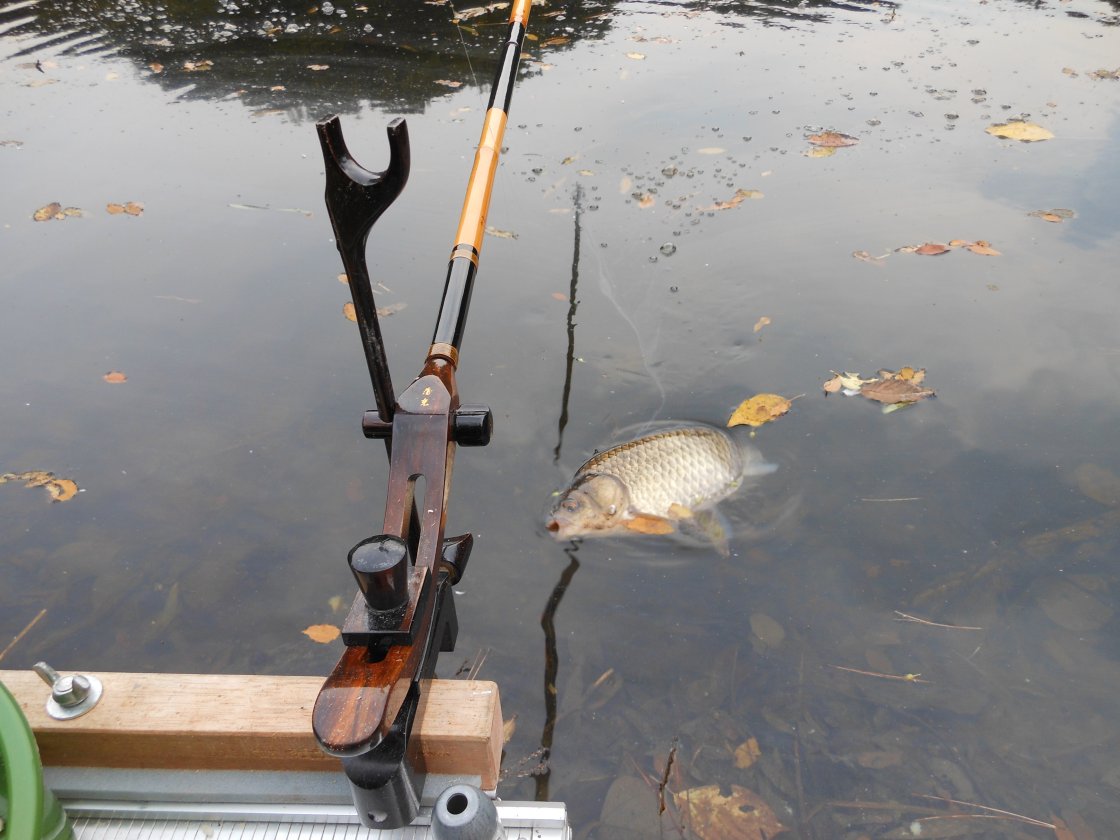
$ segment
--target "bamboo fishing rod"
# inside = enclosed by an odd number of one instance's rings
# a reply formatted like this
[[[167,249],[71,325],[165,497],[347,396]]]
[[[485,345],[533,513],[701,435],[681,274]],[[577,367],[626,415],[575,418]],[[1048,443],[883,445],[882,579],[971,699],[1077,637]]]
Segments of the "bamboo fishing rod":
[[[463,574],[473,541],[471,534],[443,537],[455,446],[486,446],[491,436],[492,415],[488,407],[461,404],[455,379],[472,291],[478,269],[492,189],[532,0],[514,0],[449,262],[435,331],[420,373],[398,397],[394,396],[365,257],[366,240],[374,223],[397,197],[407,181],[410,157],[406,124],[398,118],[389,125],[390,163],[384,172],[372,172],[359,165],[347,150],[337,116],[317,123],[326,169],[326,203],[349,283],[377,407],[364,413],[362,425],[366,437],[386,440],[390,465],[382,532],[355,545],[346,558],[360,590],[341,630],[346,649],[320,691],[312,715],[314,733],[323,750],[342,759],[359,816],[367,827],[392,828],[410,823],[417,813],[423,778],[412,766],[407,743],[420,698],[422,678],[432,676],[439,651],[453,650],[457,628],[452,587]]]

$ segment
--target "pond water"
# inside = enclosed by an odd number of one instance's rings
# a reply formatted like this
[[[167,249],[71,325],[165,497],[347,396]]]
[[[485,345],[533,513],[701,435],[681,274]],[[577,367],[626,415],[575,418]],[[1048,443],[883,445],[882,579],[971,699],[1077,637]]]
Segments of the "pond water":
[[[494,408],[494,443],[458,454],[447,533],[476,534],[470,572],[459,587],[460,644],[439,663],[444,677],[486,652],[479,676],[497,680],[515,730],[506,748],[504,797],[566,799],[579,837],[745,837],[854,838],[951,837],[1111,838],[1120,828],[1120,450],[1120,287],[1120,3],[1084,1],[547,3],[534,9],[510,119],[458,376],[463,399]],[[497,8],[455,24],[448,3],[24,2],[0,6],[0,233],[4,314],[0,340],[0,472],[50,471],[81,489],[65,503],[13,480],[0,487],[0,648],[47,610],[1,661],[11,669],[45,658],[60,669],[327,674],[342,648],[308,640],[304,627],[339,623],[354,589],[344,558],[354,542],[379,530],[387,469],[382,446],[362,439],[358,421],[373,400],[322,200],[322,163],[312,122],[340,112],[355,156],[374,170],[387,160],[386,123],[407,117],[414,165],[408,187],[370,236],[370,261],[397,387],[417,371],[428,341],[507,12]],[[762,391],[800,398],[752,441],[779,470],[729,501],[731,557],[650,536],[556,544],[541,524],[555,489],[621,429],[654,420],[725,421],[739,401]],[[832,371],[875,372],[920,367],[937,396],[888,415],[870,400],[821,391]],[[1014,119],[1045,127],[1053,138],[1025,143],[984,131]],[[859,142],[823,155],[807,136],[840,131]],[[990,244],[931,257],[906,248],[954,240]],[[32,213],[54,201],[83,213],[36,223]],[[142,202],[140,216],[105,208]]]

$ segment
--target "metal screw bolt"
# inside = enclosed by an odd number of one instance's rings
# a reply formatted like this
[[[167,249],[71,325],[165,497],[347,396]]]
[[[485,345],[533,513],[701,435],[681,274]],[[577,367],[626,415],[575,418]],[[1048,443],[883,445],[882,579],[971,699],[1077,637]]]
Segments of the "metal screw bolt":
[[[102,685],[96,677],[83,675],[63,676],[45,662],[39,662],[31,667],[52,689],[46,708],[49,715],[57,719],[66,719],[79,716],[93,708],[101,697]]]

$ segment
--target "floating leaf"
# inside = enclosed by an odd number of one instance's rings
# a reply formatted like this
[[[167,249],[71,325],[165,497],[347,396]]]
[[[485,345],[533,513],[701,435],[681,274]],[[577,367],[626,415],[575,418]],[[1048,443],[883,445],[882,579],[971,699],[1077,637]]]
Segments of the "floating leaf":
[[[625,56],[633,60],[645,60],[646,55],[638,52],[627,52]]]
[[[541,46],[554,46],[566,44],[570,42],[570,38],[566,36],[555,36],[547,39],[541,42]]]
[[[345,318],[353,322],[357,322],[356,310],[354,304],[351,302],[346,302],[343,307],[343,313]]]
[[[403,302],[398,302],[396,303],[387,305],[383,307],[377,307],[376,312],[379,317],[388,317],[401,311],[408,305]]]
[[[143,204],[136,202],[128,202],[124,204],[110,203],[106,205],[107,212],[113,215],[126,214],[134,216],[138,216],[142,214],[144,208]]]
[[[724,154],[726,150],[720,147],[705,147],[697,150],[697,154],[708,155],[715,155]]]
[[[829,148],[837,148],[855,145],[859,142],[858,138],[830,130],[815,134],[807,137],[808,142],[815,146]]]
[[[811,158],[823,158],[833,156],[836,150],[832,147],[814,147],[802,153],[805,156]]]
[[[771,320],[768,316],[763,316],[754,324],[753,331],[757,333],[765,326],[771,324]]]
[[[834,393],[843,390],[852,394],[858,393],[865,384],[878,381],[878,378],[862,379],[858,373],[843,372],[843,374],[832,371],[833,377],[825,382],[822,387],[826,393]]]
[[[791,406],[791,400],[775,394],[764,394],[757,395],[742,402],[733,413],[727,423],[728,427],[745,424],[754,427],[758,427],[772,421],[788,412]]]
[[[646,193],[641,195],[638,200],[638,204],[639,208],[644,209],[654,206],[656,199],[650,194]]]
[[[334,613],[341,612],[345,606],[345,602],[343,596],[335,595],[328,599],[328,605]]]
[[[877,257],[864,250],[852,252],[852,256],[857,259],[880,267],[882,266],[885,259],[890,254],[886,254]]]
[[[1055,223],[1060,223],[1067,219],[1071,219],[1076,217],[1076,213],[1072,210],[1060,208],[1056,208],[1048,210],[1038,210],[1027,213],[1028,216],[1040,218],[1048,222]]]
[[[83,212],[80,208],[72,207],[62,208],[58,202],[53,202],[36,210],[33,214],[32,219],[39,222],[53,220],[63,220],[68,217],[83,216]]]
[[[154,74],[162,73],[164,69],[164,65],[163,65],[158,62],[153,62],[149,64],[149,67]]]
[[[52,502],[63,502],[71,499],[80,491],[77,485],[72,479],[55,479],[44,485],[50,497]]]
[[[673,795],[675,803],[691,833],[704,840],[769,840],[785,830],[770,807],[756,793],[731,783],[729,794],[724,795],[719,784],[688,789]]]
[[[946,253],[950,250],[947,246],[939,243],[932,243],[928,242],[914,249],[914,253],[921,255],[940,255]]]
[[[118,384],[126,382],[128,378],[126,374],[122,372],[113,370],[103,375],[103,380],[108,383],[114,384]]]
[[[10,473],[0,474],[0,485],[12,481],[23,481],[26,488],[44,487],[52,502],[62,502],[70,500],[81,490],[74,481],[70,479],[56,477],[52,472],[44,471],[29,471],[21,473]]]
[[[970,252],[987,256],[998,256],[1002,253],[991,247],[990,243],[983,240],[979,240],[966,247]]]
[[[213,61],[209,60],[201,60],[197,62],[191,61],[185,61],[183,65],[184,72],[199,72],[211,70],[213,66]]]
[[[897,379],[885,379],[866,384],[860,389],[860,395],[872,400],[887,404],[910,403],[933,396],[935,392],[931,389],[923,387],[911,381]]]
[[[518,234],[511,231],[502,230],[489,226],[488,225],[485,229],[486,234],[497,238],[514,239],[518,239]]]
[[[341,632],[338,627],[328,624],[320,624],[316,625],[312,625],[301,631],[313,641],[323,644],[326,644],[338,638]]]
[[[735,749],[734,754],[735,766],[740,769],[746,769],[753,765],[756,760],[761,756],[761,752],[758,742],[756,738],[752,737]]]
[[[463,82],[454,80],[442,79],[437,79],[434,83],[446,86],[452,88],[458,88],[462,86]]]
[[[502,742],[503,746],[509,743],[513,736],[516,730],[516,724],[518,715],[515,714],[507,720],[503,721],[503,738]]]
[[[765,196],[761,191],[750,189],[738,189],[735,194],[730,200],[723,202],[717,202],[708,209],[713,210],[721,210],[732,209],[739,206],[745,200],[760,200]]]
[[[1007,123],[988,126],[985,131],[994,136],[1026,142],[1035,142],[1053,139],[1055,135],[1047,129],[1039,125],[1024,121],[1012,121]]]

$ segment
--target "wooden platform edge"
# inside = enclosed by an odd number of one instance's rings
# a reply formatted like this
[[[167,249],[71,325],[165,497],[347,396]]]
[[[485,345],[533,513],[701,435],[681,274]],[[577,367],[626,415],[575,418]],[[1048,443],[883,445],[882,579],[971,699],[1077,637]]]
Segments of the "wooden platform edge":
[[[297,676],[155,674],[91,672],[104,684],[104,696],[87,715],[61,722],[45,714],[49,688],[31,671],[0,670],[0,679],[19,702],[35,733],[43,763],[48,766],[122,767],[155,769],[290,770],[340,771],[339,761],[321,752],[311,732],[311,711],[323,679]],[[431,680],[424,683],[414,732],[421,764],[430,773],[480,776],[484,790],[496,787],[502,744],[502,719],[498,686],[490,681]]]

